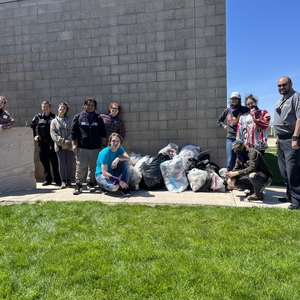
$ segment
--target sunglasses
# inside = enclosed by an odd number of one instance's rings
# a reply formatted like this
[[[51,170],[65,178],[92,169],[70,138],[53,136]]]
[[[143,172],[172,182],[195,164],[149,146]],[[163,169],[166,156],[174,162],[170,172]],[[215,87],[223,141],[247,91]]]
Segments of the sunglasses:
[[[289,82],[282,84],[280,84],[276,85],[280,88],[281,87],[285,87],[288,83]]]

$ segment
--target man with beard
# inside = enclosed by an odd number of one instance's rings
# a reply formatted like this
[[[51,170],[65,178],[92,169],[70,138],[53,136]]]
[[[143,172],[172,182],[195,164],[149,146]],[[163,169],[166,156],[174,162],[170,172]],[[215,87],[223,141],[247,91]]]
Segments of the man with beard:
[[[277,146],[278,164],[281,175],[287,187],[287,193],[285,198],[279,198],[280,201],[291,202],[289,209],[300,209],[300,171],[299,167],[300,151],[299,146],[300,124],[300,94],[292,89],[293,82],[288,76],[284,76],[279,79],[277,86],[279,92],[282,96],[277,102],[275,106],[274,121],[274,127],[277,138]]]
[[[232,189],[236,188],[245,190],[246,189],[250,189],[250,195],[248,195],[248,200],[263,200],[264,196],[263,193],[263,189],[266,184],[271,182],[273,176],[271,171],[265,161],[261,153],[257,150],[253,148],[249,148],[244,146],[243,141],[237,139],[237,140],[232,143],[232,150],[236,153],[237,157],[235,165],[232,171],[226,172],[225,175],[228,180],[228,187]]]
[[[234,165],[236,160],[236,154],[232,151],[231,147],[236,138],[236,134],[237,128],[239,122],[240,116],[248,112],[248,108],[244,106],[241,106],[241,97],[239,92],[233,92],[230,97],[230,101],[229,103],[230,107],[225,109],[219,117],[218,120],[218,124],[227,131],[226,144],[227,166],[227,171],[231,171]]]

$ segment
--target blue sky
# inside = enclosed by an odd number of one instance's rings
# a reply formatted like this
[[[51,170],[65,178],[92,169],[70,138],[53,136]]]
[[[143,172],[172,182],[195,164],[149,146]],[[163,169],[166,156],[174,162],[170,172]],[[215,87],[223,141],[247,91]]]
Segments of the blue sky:
[[[246,95],[250,93],[258,97],[258,105],[260,109],[267,109],[273,119],[274,111],[274,106],[276,102],[280,97],[277,88],[277,82],[280,77],[285,75],[291,77],[293,84],[293,88],[300,93],[300,26],[299,22],[300,16],[300,0],[288,0],[284,1],[274,0],[226,0],[227,44],[227,101],[232,91],[238,91],[242,95],[242,104]]]

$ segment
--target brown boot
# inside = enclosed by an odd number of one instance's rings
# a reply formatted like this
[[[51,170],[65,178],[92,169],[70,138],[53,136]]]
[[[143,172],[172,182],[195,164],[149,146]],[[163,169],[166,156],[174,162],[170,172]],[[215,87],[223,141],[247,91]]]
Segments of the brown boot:
[[[248,199],[249,200],[253,200],[257,201],[258,200],[263,200],[264,198],[264,197],[263,193],[257,194],[253,193],[252,195],[248,196],[247,200]]]

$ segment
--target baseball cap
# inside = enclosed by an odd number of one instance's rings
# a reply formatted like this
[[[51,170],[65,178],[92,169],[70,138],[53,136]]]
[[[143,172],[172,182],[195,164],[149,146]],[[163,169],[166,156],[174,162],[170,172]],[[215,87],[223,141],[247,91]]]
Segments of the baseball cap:
[[[244,145],[243,141],[238,139],[236,140],[232,143],[232,145],[231,149],[233,150],[241,146],[242,145]]]
[[[236,92],[232,92],[230,98],[231,99],[232,98],[236,98],[241,99],[241,97],[240,93]]]

